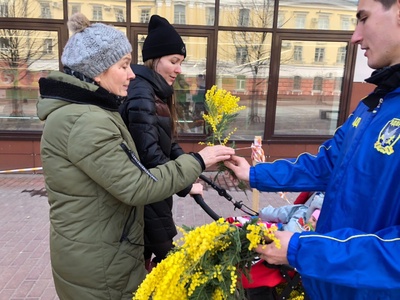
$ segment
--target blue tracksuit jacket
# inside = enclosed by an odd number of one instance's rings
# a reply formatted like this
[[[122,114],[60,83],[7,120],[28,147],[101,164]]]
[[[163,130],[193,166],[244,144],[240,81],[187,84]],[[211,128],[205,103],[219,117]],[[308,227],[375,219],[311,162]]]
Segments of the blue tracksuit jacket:
[[[272,163],[262,163],[250,168],[250,183],[252,187],[262,191],[306,191],[325,190],[326,193],[322,209],[315,232],[295,233],[289,242],[288,257],[289,263],[299,271],[302,276],[305,289],[312,300],[351,300],[400,299],[400,116],[400,88],[387,94],[375,109],[371,109],[362,100],[351,116],[335,133],[334,137],[321,145],[317,155],[305,153],[292,160],[278,160]]]

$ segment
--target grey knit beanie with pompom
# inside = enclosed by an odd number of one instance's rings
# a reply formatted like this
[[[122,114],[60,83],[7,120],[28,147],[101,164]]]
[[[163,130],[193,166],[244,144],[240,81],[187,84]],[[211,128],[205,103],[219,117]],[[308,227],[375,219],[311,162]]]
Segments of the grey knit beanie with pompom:
[[[76,13],[69,18],[68,27],[72,34],[65,47],[62,54],[61,61],[63,65],[92,79],[102,73],[120,60],[124,56],[132,52],[132,46],[124,33],[112,26],[99,23],[90,24],[89,20],[81,13]]]

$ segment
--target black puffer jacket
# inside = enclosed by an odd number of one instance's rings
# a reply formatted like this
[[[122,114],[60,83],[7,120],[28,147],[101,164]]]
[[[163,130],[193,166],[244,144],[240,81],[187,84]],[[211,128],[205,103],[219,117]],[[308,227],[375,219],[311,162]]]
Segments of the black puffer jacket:
[[[128,99],[124,102],[120,108],[120,112],[135,142],[142,163],[148,168],[156,167],[176,158],[185,153],[182,149],[173,139],[171,114],[167,104],[167,99],[173,95],[173,89],[167,83],[162,76],[144,65],[131,65],[137,78],[131,81],[128,92]],[[172,214],[172,196],[163,201],[145,206],[145,242],[150,244],[164,242],[173,238],[177,233]],[[192,186],[190,186],[176,194],[184,198],[190,191]]]

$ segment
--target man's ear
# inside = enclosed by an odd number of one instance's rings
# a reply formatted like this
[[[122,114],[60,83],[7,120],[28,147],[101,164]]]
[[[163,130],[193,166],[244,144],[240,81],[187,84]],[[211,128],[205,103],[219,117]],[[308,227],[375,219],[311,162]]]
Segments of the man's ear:
[[[396,7],[398,11],[398,18],[400,18],[400,0],[397,0],[396,3]]]

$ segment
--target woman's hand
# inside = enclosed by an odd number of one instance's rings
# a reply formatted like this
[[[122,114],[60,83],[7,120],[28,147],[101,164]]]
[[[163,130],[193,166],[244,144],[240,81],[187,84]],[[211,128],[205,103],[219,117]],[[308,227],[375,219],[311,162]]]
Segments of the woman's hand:
[[[198,153],[202,158],[206,167],[206,168],[211,166],[221,161],[225,160],[230,159],[231,156],[235,154],[234,148],[218,145],[214,146],[208,146],[199,151]]]
[[[190,192],[188,193],[193,196],[194,195],[201,195],[202,197],[204,196],[203,193],[203,185],[200,183],[194,183],[193,185],[192,183],[192,188]]]

